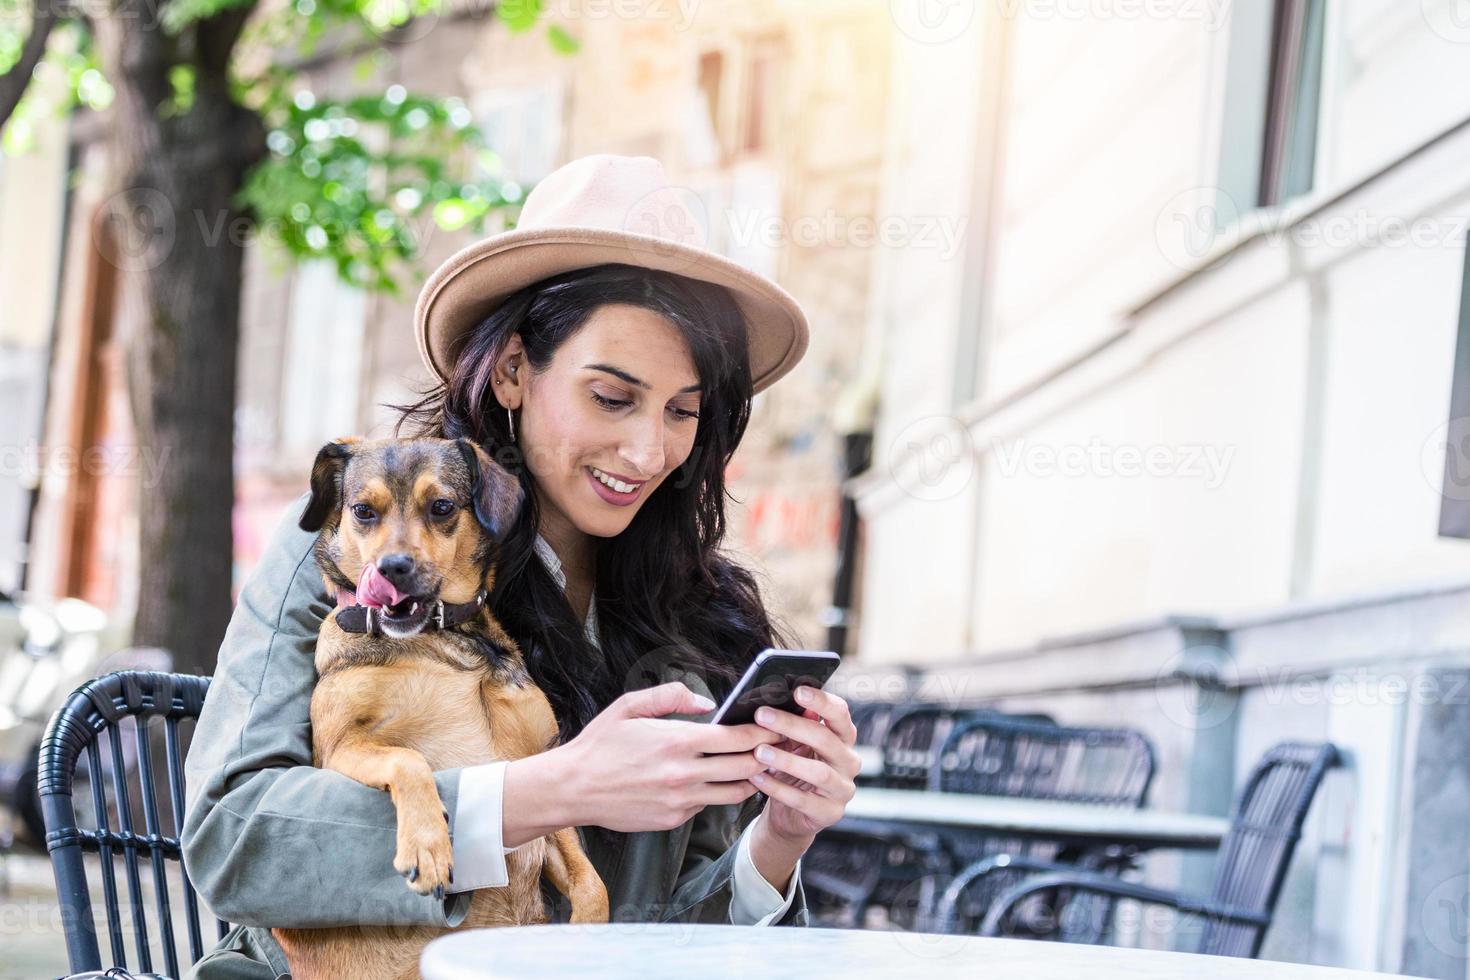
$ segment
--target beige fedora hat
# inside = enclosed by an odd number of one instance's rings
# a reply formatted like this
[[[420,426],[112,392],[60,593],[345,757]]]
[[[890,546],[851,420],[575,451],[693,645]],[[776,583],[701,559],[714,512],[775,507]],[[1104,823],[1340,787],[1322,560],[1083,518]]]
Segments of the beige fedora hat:
[[[447,380],[457,343],[507,296],[526,286],[557,273],[609,263],[623,263],[669,272],[724,286],[731,291],[746,320],[753,390],[759,392],[792,370],[808,346],[808,321],[796,300],[774,282],[706,248],[708,223],[700,199],[689,189],[670,183],[658,159],[599,154],[574,159],[543,178],[528,194],[515,229],[474,242],[451,256],[432,274],[419,294],[415,310],[415,329],[422,360],[439,380]]]

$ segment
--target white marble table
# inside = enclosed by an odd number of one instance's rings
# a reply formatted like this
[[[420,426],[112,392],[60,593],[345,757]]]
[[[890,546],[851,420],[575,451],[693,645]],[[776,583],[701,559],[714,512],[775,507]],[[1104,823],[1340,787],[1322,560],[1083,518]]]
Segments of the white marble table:
[[[421,956],[420,969],[425,980],[475,980],[543,977],[732,980],[812,980],[816,978],[983,978],[987,980],[1184,980],[1365,980],[1386,975],[1274,962],[1021,940],[902,932],[717,925],[619,923],[604,925],[551,925],[460,931],[432,941]]]
[[[877,820],[1004,832],[1008,834],[1082,843],[1112,841],[1143,847],[1217,848],[1229,825],[1225,818],[1194,814],[977,795],[889,789],[861,786],[847,806],[844,819],[867,821]]]

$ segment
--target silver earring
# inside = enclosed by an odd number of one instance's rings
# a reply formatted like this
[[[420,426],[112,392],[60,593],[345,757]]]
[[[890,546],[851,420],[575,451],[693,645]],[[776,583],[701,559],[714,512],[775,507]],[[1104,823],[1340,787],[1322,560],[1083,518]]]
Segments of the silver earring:
[[[507,414],[509,425],[511,443],[516,442],[515,432],[515,428],[513,411],[507,406]]]

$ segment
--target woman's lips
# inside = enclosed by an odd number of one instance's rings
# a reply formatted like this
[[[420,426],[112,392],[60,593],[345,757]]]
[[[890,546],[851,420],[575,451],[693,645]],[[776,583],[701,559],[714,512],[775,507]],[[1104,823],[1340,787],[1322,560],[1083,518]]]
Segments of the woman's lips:
[[[635,502],[638,498],[642,488],[642,483],[630,493],[620,493],[602,482],[593,474],[591,468],[587,466],[584,470],[585,476],[594,490],[604,501],[617,506],[626,506]]]

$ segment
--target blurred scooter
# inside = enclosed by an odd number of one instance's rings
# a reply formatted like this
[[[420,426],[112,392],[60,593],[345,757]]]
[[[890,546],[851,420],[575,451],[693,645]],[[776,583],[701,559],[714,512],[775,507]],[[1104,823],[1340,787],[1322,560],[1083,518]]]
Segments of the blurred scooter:
[[[38,751],[46,723],[68,695],[87,679],[118,669],[172,670],[172,659],[165,650],[145,647],[115,648],[118,639],[102,609],[76,598],[49,599],[0,592],[0,805],[13,819],[0,819],[0,852],[9,852],[19,844],[45,854],[45,833],[37,790]],[[84,754],[77,767],[74,800],[79,808],[89,806],[87,759]],[[119,738],[126,771],[131,772],[136,762],[135,738]]]

